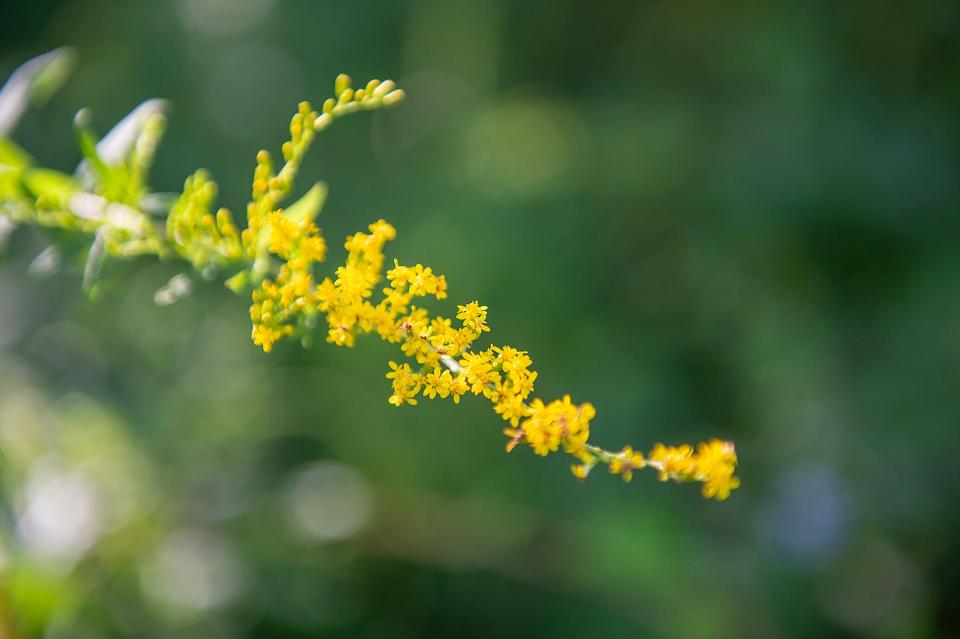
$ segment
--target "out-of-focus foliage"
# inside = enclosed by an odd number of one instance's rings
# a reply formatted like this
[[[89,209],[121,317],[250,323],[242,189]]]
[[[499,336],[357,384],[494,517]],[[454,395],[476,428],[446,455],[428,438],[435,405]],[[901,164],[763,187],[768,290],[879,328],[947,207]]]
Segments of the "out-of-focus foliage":
[[[196,282],[190,303],[154,307],[153,294],[178,271],[146,260],[102,277],[99,303],[85,302],[73,253],[43,253],[51,238],[24,228],[9,234],[0,273],[0,627],[10,636],[471,636],[948,636],[960,632],[957,443],[960,330],[958,184],[959,10],[947,2],[813,4],[360,2],[329,6],[301,0],[61,1],[5,3],[0,10],[0,75],[5,77],[24,59],[67,42],[84,60],[57,96],[23,116],[16,133],[41,163],[70,174],[79,162],[69,123],[76,105],[85,104],[102,127],[154,94],[170,99],[172,124],[152,175],[154,191],[179,191],[185,166],[208,166],[221,180],[220,201],[242,207],[258,145],[281,136],[288,109],[303,97],[323,97],[329,77],[345,66],[357,76],[390,75],[409,91],[408,108],[374,116],[370,142],[358,142],[368,123],[334,127],[300,172],[337,184],[327,203],[327,234],[338,238],[380,214],[405,230],[401,261],[427,260],[467,294],[497,309],[494,329],[521,342],[550,374],[543,393],[590,397],[599,410],[592,429],[606,441],[693,440],[715,433],[738,443],[745,486],[722,507],[636,480],[631,487],[606,477],[562,484],[541,464],[505,460],[481,406],[430,403],[402,413],[369,398],[389,351],[370,342],[351,352],[278,346],[268,358],[248,344],[249,327],[228,290]],[[57,267],[67,275],[31,283]]]

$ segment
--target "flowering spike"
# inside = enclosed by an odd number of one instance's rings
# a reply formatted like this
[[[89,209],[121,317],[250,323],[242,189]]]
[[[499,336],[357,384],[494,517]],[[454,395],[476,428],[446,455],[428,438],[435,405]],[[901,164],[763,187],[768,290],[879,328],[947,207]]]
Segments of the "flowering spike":
[[[361,335],[374,333],[400,350],[405,359],[389,362],[390,404],[398,407],[417,404],[419,397],[459,400],[467,394],[485,398],[505,423],[506,452],[526,444],[538,457],[560,452],[573,456],[572,474],[583,481],[600,464],[628,483],[639,470],[654,469],[661,481],[699,482],[703,497],[724,500],[741,484],[735,474],[737,458],[733,443],[715,439],[694,446],[657,444],[646,456],[628,446],[614,453],[589,442],[596,409],[589,403],[575,403],[569,395],[548,402],[532,396],[538,376],[529,353],[507,345],[476,346],[483,335],[489,332],[488,307],[474,300],[456,307],[454,319],[431,314],[420,305],[425,298],[447,299],[447,279],[428,266],[400,264],[397,260],[385,270],[384,245],[397,237],[395,228],[382,219],[345,238],[345,261],[324,278],[315,272],[327,254],[327,244],[314,219],[325,201],[326,185],[318,183],[292,205],[285,206],[304,158],[316,135],[345,114],[395,105],[406,96],[391,80],[372,80],[354,90],[350,77],[342,73],[318,113],[308,101],[301,102],[289,123],[290,138],[282,144],[279,164],[267,150],[257,152],[245,227],[241,231],[228,209],[213,209],[218,187],[204,170],[198,171],[186,179],[183,192],[169,210],[164,236],[136,207],[162,123],[158,118],[138,140],[126,161],[137,169],[128,177],[105,162],[81,112],[76,123],[78,141],[97,178],[93,193],[69,176],[46,179],[46,191],[31,199],[26,155],[0,181],[0,204],[17,215],[14,220],[82,232],[95,237],[85,273],[90,286],[104,257],[131,257],[144,254],[183,258],[206,278],[222,272],[229,290],[250,295],[251,340],[268,353],[284,338],[295,337],[304,346],[312,345],[320,319],[325,321],[326,341],[349,349]],[[190,292],[190,277],[180,274],[157,295],[159,304],[174,301]]]

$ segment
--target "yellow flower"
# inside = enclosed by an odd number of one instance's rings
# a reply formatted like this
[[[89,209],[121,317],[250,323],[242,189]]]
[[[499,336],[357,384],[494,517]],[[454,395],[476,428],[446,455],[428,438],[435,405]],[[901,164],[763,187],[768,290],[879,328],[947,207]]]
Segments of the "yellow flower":
[[[571,466],[571,472],[576,478],[581,480],[586,479],[591,469],[585,464],[575,464]]]
[[[423,376],[417,373],[413,372],[408,364],[399,365],[390,360],[389,364],[391,371],[386,374],[387,378],[392,380],[393,393],[387,402],[398,407],[404,405],[404,403],[413,404],[417,403],[415,397],[420,390],[423,384]]]
[[[734,446],[729,442],[713,439],[706,443],[699,444],[695,453],[690,445],[674,447],[657,444],[649,455],[649,465],[658,468],[660,480],[689,481],[703,482],[702,493],[705,498],[714,498],[724,500],[729,497],[731,491],[740,486],[740,480],[734,474],[738,462]]]
[[[562,400],[556,400],[546,405],[539,399],[535,399],[530,406],[530,416],[520,425],[526,440],[536,454],[543,456],[556,451],[563,445],[565,452],[572,453],[581,450],[589,437],[589,422],[595,415],[595,410],[591,404],[587,403],[578,406],[571,403],[570,395],[565,395]]]
[[[434,368],[434,370],[426,375],[424,382],[423,395],[429,398],[433,399],[439,394],[442,398],[449,395],[449,389],[445,384],[443,380],[443,373],[449,375],[449,371],[443,371],[439,368]]]
[[[697,480],[703,482],[702,493],[705,498],[715,498],[722,501],[728,498],[731,491],[740,486],[740,480],[734,474],[737,462],[734,445],[730,442],[714,439],[706,443],[698,444],[697,455]]]
[[[500,379],[499,373],[493,370],[493,363],[490,350],[478,353],[472,352],[463,353],[463,358],[459,363],[463,367],[466,378],[471,387],[471,392],[475,394],[479,394],[485,391],[489,385],[495,385]]]
[[[458,312],[456,317],[462,321],[464,327],[478,334],[482,332],[490,330],[486,323],[487,312],[488,306],[480,306],[476,300],[465,305],[458,305]]]
[[[610,462],[609,467],[610,472],[614,474],[620,474],[625,482],[629,482],[632,478],[634,469],[642,469],[646,464],[642,453],[636,452],[629,446],[625,446],[620,453],[616,454]]]
[[[437,396],[444,398],[451,396],[455,404],[459,404],[460,398],[467,390],[467,385],[463,375],[457,375],[455,378],[449,370],[442,370],[439,368],[434,368],[434,370],[425,376],[424,383],[423,395],[432,399]]]
[[[459,352],[457,336],[457,332],[448,326],[438,329],[433,327],[432,334],[428,339],[431,346],[438,355],[456,356]]]
[[[269,240],[269,250],[273,253],[286,259],[290,257],[304,232],[298,225],[285,217],[282,211],[272,211],[268,216]]]
[[[316,287],[315,296],[320,310],[326,312],[338,303],[339,297],[339,291],[330,278],[327,277]]]
[[[278,329],[262,325],[254,325],[252,331],[252,339],[255,344],[261,346],[265,352],[270,352],[274,344],[284,336],[292,332],[292,327],[288,326]]]
[[[651,464],[658,468],[660,481],[665,481],[669,479],[684,480],[692,478],[695,467],[695,461],[692,447],[686,444],[677,447],[667,446],[659,442],[650,452],[649,457]]]
[[[497,354],[496,363],[503,371],[508,373],[515,370],[524,370],[533,363],[527,355],[526,351],[520,351],[509,346],[505,346],[501,347],[493,346],[492,349]]]
[[[584,448],[582,448],[571,454],[582,463],[571,465],[571,472],[578,479],[583,480],[587,477],[599,460],[595,455]]]
[[[534,389],[534,383],[538,375],[536,371],[515,370],[510,372],[509,378],[511,385],[511,391],[521,398],[525,399],[531,394]]]
[[[324,238],[318,234],[319,231],[315,230],[313,234],[307,235],[300,239],[299,253],[299,257],[308,264],[312,262],[321,262],[325,259],[326,253],[326,244]]]
[[[503,419],[510,422],[513,427],[517,426],[520,419],[530,414],[530,409],[524,404],[522,396],[506,394],[501,393],[499,402],[495,404],[494,409]]]
[[[454,403],[459,404],[461,396],[469,391],[469,387],[466,380],[466,376],[462,373],[454,376],[449,386]]]
[[[431,295],[442,301],[446,296],[446,281],[444,276],[434,274],[431,268],[418,264],[412,267],[402,266],[395,262],[395,268],[388,271],[387,276],[393,288],[400,290],[407,289],[412,296],[424,296]]]

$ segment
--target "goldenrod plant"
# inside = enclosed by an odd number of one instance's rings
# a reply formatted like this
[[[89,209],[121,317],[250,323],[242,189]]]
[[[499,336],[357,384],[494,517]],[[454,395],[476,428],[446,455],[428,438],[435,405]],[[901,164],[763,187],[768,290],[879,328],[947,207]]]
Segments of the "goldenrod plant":
[[[18,69],[0,92],[0,228],[31,224],[89,237],[82,286],[89,296],[100,295],[100,272],[107,262],[146,255],[189,264],[189,271],[176,276],[155,296],[158,304],[169,304],[189,294],[194,276],[222,279],[231,291],[251,298],[252,342],[268,353],[281,340],[293,338],[308,347],[319,330],[332,345],[352,348],[360,335],[373,334],[399,347],[401,358],[389,362],[390,404],[400,407],[417,403],[420,397],[459,400],[465,395],[483,396],[506,423],[507,451],[526,444],[539,457],[561,451],[573,457],[572,473],[583,480],[600,464],[629,482],[636,470],[653,469],[661,481],[701,482],[703,497],[725,500],[738,485],[734,444],[716,439],[694,446],[657,444],[645,455],[628,446],[614,452],[590,443],[590,428],[596,412],[591,403],[575,403],[569,395],[551,402],[532,397],[537,376],[528,352],[506,345],[476,346],[489,330],[488,307],[475,300],[458,306],[453,319],[430,313],[421,303],[424,298],[447,299],[448,285],[444,276],[423,265],[386,264],[384,245],[397,237],[395,227],[381,219],[345,239],[346,260],[329,276],[319,277],[317,267],[327,256],[328,246],[315,221],[326,199],[327,186],[319,181],[297,200],[288,204],[301,163],[317,135],[348,114],[392,107],[403,101],[406,94],[391,81],[372,80],[355,88],[347,74],[336,77],[333,95],[316,108],[303,101],[289,123],[290,139],[282,144],[279,159],[264,149],[257,154],[245,226],[226,208],[214,209],[218,185],[201,169],[186,179],[182,194],[171,197],[150,192],[147,183],[148,171],[166,124],[164,101],[151,100],[140,105],[100,140],[90,127],[88,112],[80,110],[73,125],[84,160],[72,175],[35,166],[29,155],[8,138],[28,102],[47,97],[63,79],[73,57],[68,50],[57,50],[36,58]]]

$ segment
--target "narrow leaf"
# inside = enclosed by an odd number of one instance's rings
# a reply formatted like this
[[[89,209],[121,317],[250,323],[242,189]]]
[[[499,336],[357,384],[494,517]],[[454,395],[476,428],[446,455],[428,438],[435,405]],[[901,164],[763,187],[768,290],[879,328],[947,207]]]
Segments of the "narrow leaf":
[[[41,195],[53,198],[62,203],[66,203],[72,194],[80,189],[72,176],[50,169],[27,169],[22,172],[21,181],[28,191],[35,197]]]
[[[318,182],[297,201],[285,209],[284,214],[290,220],[296,222],[301,222],[305,220],[313,220],[320,211],[325,203],[327,197],[328,189],[326,184],[322,182]]]
[[[97,145],[97,152],[104,162],[111,166],[115,165],[125,160],[147,124],[154,115],[164,115],[168,107],[168,102],[161,99],[154,98],[145,101],[136,107],[116,124],[102,139]]]
[[[92,299],[96,297],[96,286],[102,270],[106,255],[105,227],[101,227],[96,233],[95,237],[88,254],[84,269],[82,283],[82,290],[88,297]]]
[[[13,130],[31,100],[41,103],[50,97],[63,83],[73,66],[75,56],[73,50],[68,48],[59,48],[31,59],[16,69],[0,90],[0,136],[6,136]]]
[[[73,120],[73,129],[78,146],[84,158],[76,173],[81,175],[81,167],[87,165],[92,167],[101,178],[109,172],[109,167],[98,151],[98,140],[96,135],[89,126],[90,114],[89,110],[85,108],[78,111]]]
[[[31,161],[31,157],[20,147],[8,138],[0,137],[0,165],[15,168],[23,168],[30,165]]]

